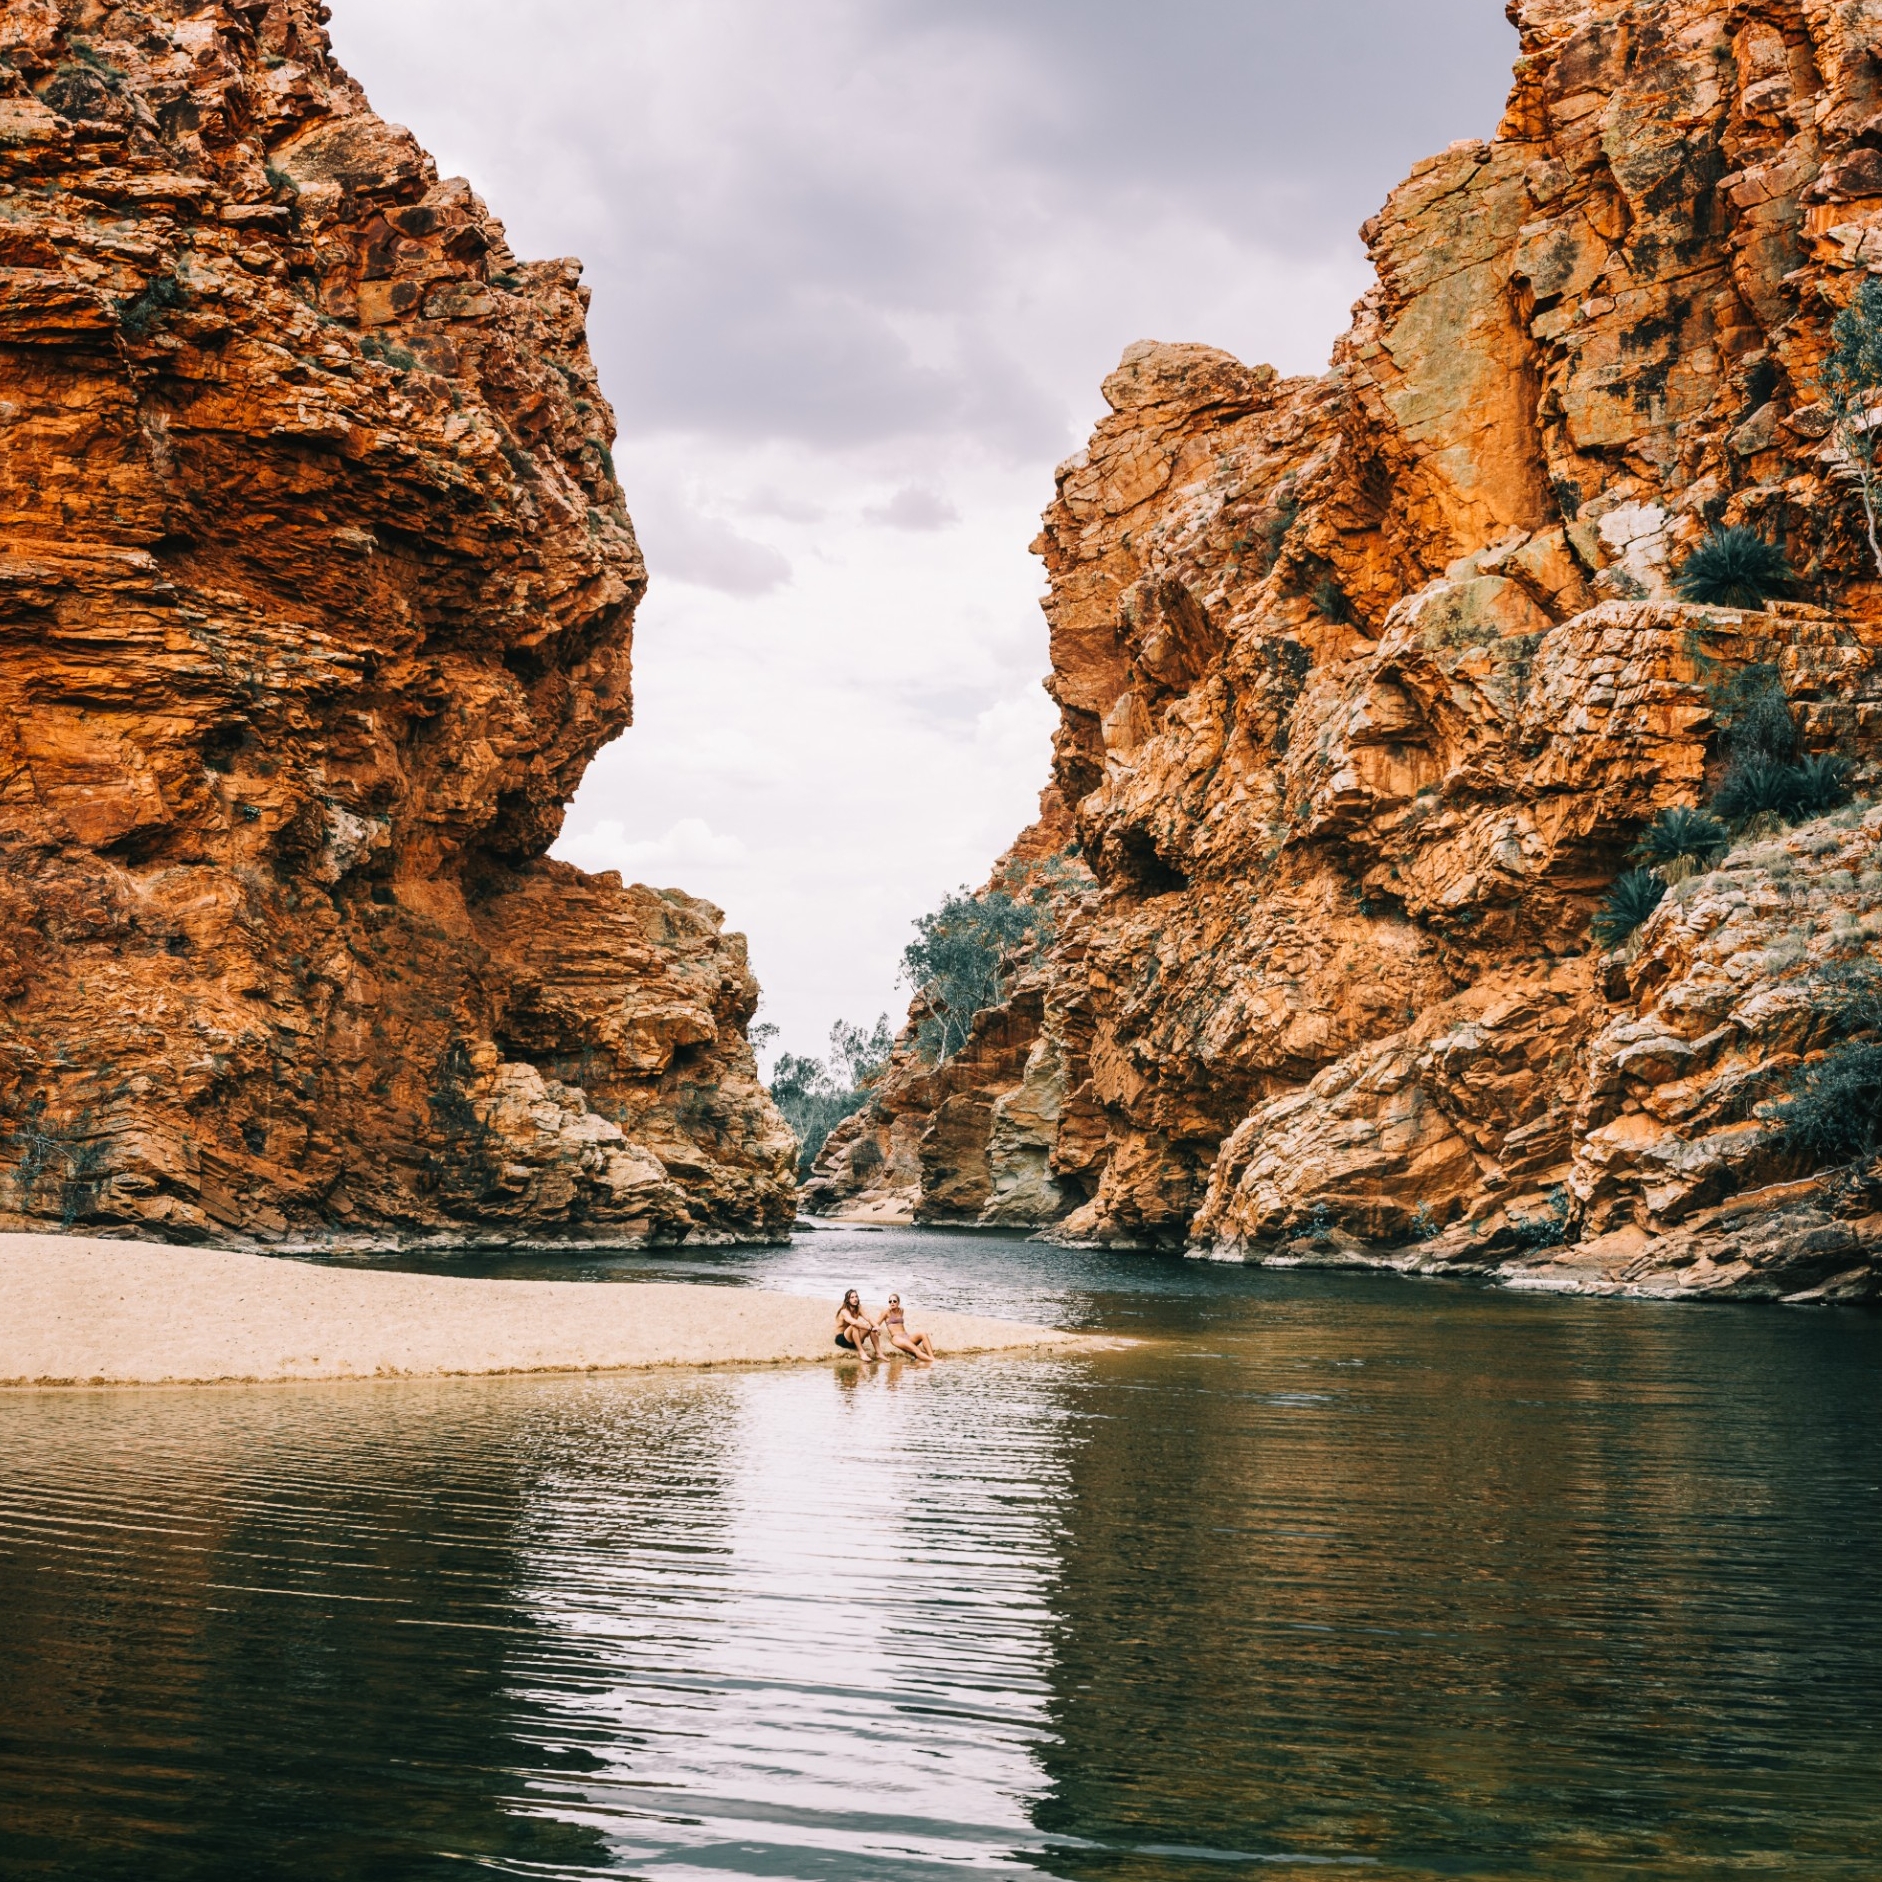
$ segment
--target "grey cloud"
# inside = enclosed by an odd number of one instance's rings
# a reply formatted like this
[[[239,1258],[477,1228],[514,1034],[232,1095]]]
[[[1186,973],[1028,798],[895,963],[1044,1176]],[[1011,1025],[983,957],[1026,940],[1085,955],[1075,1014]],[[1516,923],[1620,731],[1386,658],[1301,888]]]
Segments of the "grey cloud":
[[[822,521],[828,512],[823,505],[768,487],[752,492],[740,506],[746,514],[775,518],[786,522],[807,523]]]
[[[630,492],[630,504],[652,582],[669,578],[742,598],[767,593],[786,583],[792,575],[791,563],[780,551],[742,534],[723,521],[691,510],[663,491],[651,490],[638,494]]]
[[[1214,202],[1222,214],[1289,249],[1322,247],[1331,228],[1343,234],[1372,212],[1413,161],[1462,136],[1490,134],[1500,114],[1518,44],[1499,0],[1161,0],[1153,8],[1137,0],[992,0],[892,0],[905,31],[939,37],[977,32],[1008,61],[1022,58],[1036,76],[1038,109],[1005,125],[1014,157],[1109,184],[1158,185]]]
[[[1158,274],[1181,284],[1186,240],[1261,255],[1355,256],[1355,228],[1417,156],[1495,124],[1515,42],[1495,0],[975,0],[687,0],[538,0],[519,42],[513,0],[336,0],[338,47],[381,52],[400,77],[394,108],[428,138],[427,103],[480,151],[500,150],[534,201],[531,238],[548,249],[580,248],[594,289],[593,340],[625,429],[850,450],[953,438],[1029,462],[1061,456],[1089,415],[1036,335],[1019,342],[1016,309],[1069,290],[1031,277],[1038,257],[1071,230],[1116,235],[1114,274],[1085,283],[1086,303],[1124,297],[1142,231],[1182,230]],[[508,194],[480,162],[479,185],[498,202]],[[1078,384],[1104,368],[1079,355]],[[910,320],[940,331],[914,344]],[[378,89],[371,55],[360,74]]]
[[[967,374],[919,365],[876,308],[808,282],[718,274],[702,264],[685,291],[653,305],[620,302],[597,315],[596,349],[619,356],[620,369],[609,378],[623,424],[644,430],[703,430],[749,438],[783,437],[836,446],[974,427],[983,392]],[[1014,404],[997,417],[996,429],[1030,443],[1032,430],[1056,417],[1047,401],[1021,381]],[[604,258],[591,269],[590,279],[604,284],[614,270]],[[648,360],[671,362],[677,370],[646,371]]]
[[[955,506],[939,493],[923,486],[909,485],[899,489],[886,504],[869,508],[864,512],[866,520],[909,531],[936,531],[959,523],[959,513]]]

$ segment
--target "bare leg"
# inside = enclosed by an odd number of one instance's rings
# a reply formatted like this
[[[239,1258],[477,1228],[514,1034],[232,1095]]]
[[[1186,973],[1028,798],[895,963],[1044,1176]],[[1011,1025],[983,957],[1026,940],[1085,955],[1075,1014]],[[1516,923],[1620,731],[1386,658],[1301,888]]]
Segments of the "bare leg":
[[[926,1363],[931,1363],[933,1358],[932,1350],[927,1347],[926,1336],[905,1334],[892,1335],[892,1343],[898,1351]]]

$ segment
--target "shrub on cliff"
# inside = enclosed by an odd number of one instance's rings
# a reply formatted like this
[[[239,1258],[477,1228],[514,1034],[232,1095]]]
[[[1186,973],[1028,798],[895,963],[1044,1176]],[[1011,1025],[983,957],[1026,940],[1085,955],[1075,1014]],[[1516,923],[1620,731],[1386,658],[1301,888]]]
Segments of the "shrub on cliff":
[[[997,888],[975,894],[963,890],[944,899],[940,908],[916,921],[917,939],[903,951],[903,976],[927,1010],[917,1024],[919,1050],[928,1062],[944,1062],[964,1047],[976,1015],[1002,1002],[1018,959],[1050,942],[1055,928],[1048,897],[1058,878],[1046,865],[1019,895]]]
[[[1797,760],[1798,730],[1778,669],[1765,662],[1746,667],[1710,689],[1730,767],[1712,800],[1712,810],[1742,832],[1758,819],[1792,822],[1824,814],[1849,800],[1852,765],[1848,759],[1832,753]]]
[[[1550,1191],[1544,1211],[1524,1216],[1510,1215],[1509,1224],[1516,1246],[1521,1249],[1538,1249],[1559,1246],[1567,1242],[1572,1212],[1566,1190],[1559,1185]]]
[[[1349,599],[1336,580],[1328,576],[1315,583],[1309,598],[1313,606],[1325,619],[1336,625],[1351,625],[1354,621],[1354,613]]]
[[[1632,855],[1654,869],[1663,881],[1670,882],[1681,876],[1710,866],[1729,848],[1730,832],[1718,819],[1694,807],[1678,806],[1663,810],[1643,832]]]
[[[1774,664],[1759,662],[1745,667],[1709,687],[1713,710],[1721,728],[1723,747],[1735,765],[1763,759],[1775,764],[1789,764],[1796,756],[1797,728],[1780,673]]]
[[[1770,1118],[1784,1147],[1804,1154],[1819,1163],[1839,1163],[1874,1154],[1882,1121],[1882,1044],[1872,1040],[1847,1040],[1835,1047],[1814,1065],[1804,1066],[1792,1080],[1785,1097],[1771,1109]]]
[[[1590,933],[1598,943],[1607,948],[1619,946],[1650,916],[1666,893],[1666,884],[1649,870],[1635,869],[1624,874],[1615,881],[1590,926]]]
[[[153,279],[137,296],[119,302],[117,307],[120,330],[135,339],[144,339],[170,313],[186,305],[187,295],[182,283],[173,275]]]
[[[1850,778],[1853,767],[1850,760],[1834,753],[1825,753],[1806,758],[1797,768],[1796,798],[1799,815],[1806,817],[1820,816],[1845,804],[1851,796]]]
[[[1800,796],[1801,772],[1797,766],[1759,757],[1733,765],[1714,796],[1713,807],[1724,819],[1741,824],[1759,816],[1772,815],[1788,820],[1797,814]]]
[[[1724,817],[1740,825],[1762,815],[1773,815],[1791,822],[1824,814],[1849,800],[1851,761],[1833,753],[1816,755],[1794,765],[1760,758],[1733,765],[1714,797],[1714,808]]]
[[[1675,573],[1675,588],[1682,598],[1691,602],[1758,610],[1769,600],[1781,597],[1794,577],[1782,546],[1743,526],[1733,526],[1712,530],[1687,556]]]

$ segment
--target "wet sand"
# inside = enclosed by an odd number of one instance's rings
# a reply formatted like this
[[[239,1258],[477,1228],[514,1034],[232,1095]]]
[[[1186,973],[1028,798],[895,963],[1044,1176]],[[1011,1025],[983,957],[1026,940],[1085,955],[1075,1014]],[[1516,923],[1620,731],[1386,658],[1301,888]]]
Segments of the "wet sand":
[[[268,1256],[79,1237],[0,1234],[0,1386],[210,1384],[834,1361],[834,1302],[732,1286],[496,1280],[335,1268]],[[996,1351],[1059,1351],[1114,1343],[1017,1323],[910,1308],[910,1324],[929,1332],[941,1355]]]

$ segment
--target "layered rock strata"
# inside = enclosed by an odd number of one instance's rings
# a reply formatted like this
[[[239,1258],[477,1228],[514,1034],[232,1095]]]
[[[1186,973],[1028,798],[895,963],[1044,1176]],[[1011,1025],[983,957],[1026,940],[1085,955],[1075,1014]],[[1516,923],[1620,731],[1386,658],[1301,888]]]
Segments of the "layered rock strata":
[[[1852,480],[1816,388],[1832,318],[1882,256],[1882,8],[1705,0],[1521,0],[1516,86],[1499,132],[1422,163],[1362,232],[1379,273],[1324,378],[1288,380],[1204,346],[1134,345],[1104,389],[1111,412],[1059,478],[1038,547],[1049,571],[1055,780],[1100,890],[1019,998],[1039,1009],[1039,1048],[1090,1101],[1063,1156],[1082,1188],[1038,1212],[1066,1242],[1196,1248],[1249,1259],[1362,1259],[1530,1271],[1545,1246],[1551,1284],[1781,1294],[1875,1286],[1863,1186],[1785,1163],[1753,1107],[1826,1040],[1809,1019],[1825,963],[1850,971],[1869,955],[1882,878],[1857,854],[1873,827],[1809,829],[1779,856],[1747,851],[1655,915],[1626,958],[1602,956],[1587,923],[1647,819],[1716,785],[1733,675],[1771,668],[1790,699],[1805,751],[1843,750],[1872,785],[1882,718],[1878,585]],[[1782,540],[1800,576],[1794,602],[1747,614],[1676,603],[1669,572],[1708,529],[1730,523]],[[1771,873],[1802,881],[1825,842],[1828,900],[1799,926]],[[1836,1274],[1788,1271],[1774,1250],[1818,1234]],[[1806,1212],[1762,1241],[1720,1223]],[[914,1105],[899,1129],[926,1142],[940,1115]]]
[[[579,263],[519,263],[481,200],[372,109],[332,58],[314,0],[11,1],[0,15],[0,1221],[223,1239],[369,1234],[522,1240],[748,1238],[780,1232],[792,1213],[791,1137],[758,1083],[744,1031],[757,997],[743,945],[708,904],[548,861],[566,804],[596,749],[630,723],[630,626],[645,574],[608,454],[613,422],[586,346]]]

